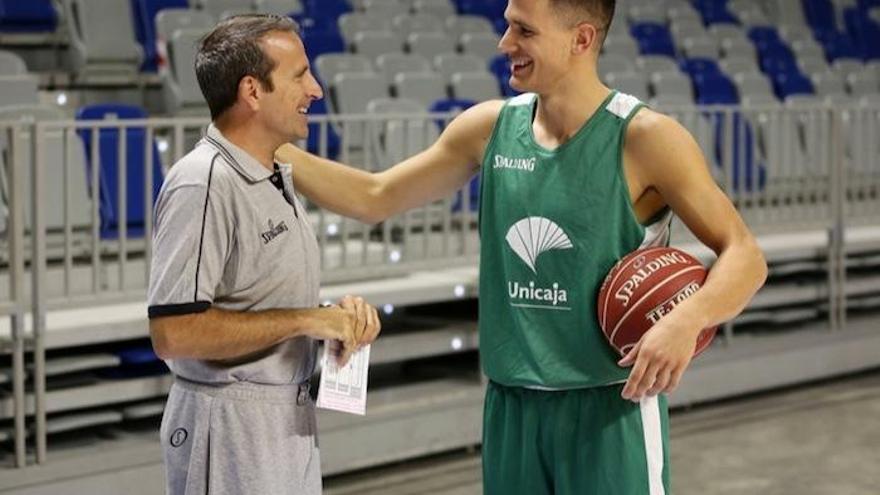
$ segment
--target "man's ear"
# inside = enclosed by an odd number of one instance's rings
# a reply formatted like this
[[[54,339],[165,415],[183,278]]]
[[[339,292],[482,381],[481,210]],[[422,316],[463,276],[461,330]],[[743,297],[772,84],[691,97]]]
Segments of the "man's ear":
[[[575,28],[575,35],[572,44],[572,54],[578,54],[585,53],[594,48],[598,53],[599,47],[600,32],[594,25],[585,21],[578,24]]]
[[[238,93],[239,100],[243,101],[251,111],[258,111],[261,98],[261,89],[260,82],[252,76],[248,75],[242,78],[239,82]]]

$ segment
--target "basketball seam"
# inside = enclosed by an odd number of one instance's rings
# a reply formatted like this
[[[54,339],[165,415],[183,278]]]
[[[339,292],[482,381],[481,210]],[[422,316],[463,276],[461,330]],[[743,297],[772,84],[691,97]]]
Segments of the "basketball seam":
[[[653,287],[634,303],[632,307],[619,319],[614,329],[609,337],[609,341],[613,344],[615,336],[621,325],[627,318],[639,305],[643,300],[658,290],[667,283],[679,276],[695,270],[703,268],[701,264],[698,266],[691,266],[685,269],[671,275]]]
[[[607,310],[610,292],[617,280],[627,267],[636,260],[639,256],[634,256],[628,262],[620,267],[618,271],[608,285],[608,290],[606,292],[602,302],[602,315],[600,319],[600,327],[604,329],[607,318]],[[658,249],[668,249],[667,247],[663,246],[654,247],[648,248],[638,252],[640,256]]]

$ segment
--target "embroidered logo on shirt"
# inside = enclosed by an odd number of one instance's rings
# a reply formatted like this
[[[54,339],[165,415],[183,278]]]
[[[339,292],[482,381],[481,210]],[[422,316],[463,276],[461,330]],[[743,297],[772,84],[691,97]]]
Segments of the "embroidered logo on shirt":
[[[171,446],[176,448],[181,446],[186,440],[188,436],[187,430],[183,428],[177,428],[170,437],[170,442]]]
[[[279,224],[275,225],[271,219],[268,222],[268,231],[264,232],[260,234],[263,241],[264,245],[267,244],[283,233],[289,230],[284,221],[281,221]]]
[[[536,163],[536,157],[524,158],[512,158],[499,155],[495,155],[493,168],[498,169],[507,169],[520,170],[530,172],[534,171]]]

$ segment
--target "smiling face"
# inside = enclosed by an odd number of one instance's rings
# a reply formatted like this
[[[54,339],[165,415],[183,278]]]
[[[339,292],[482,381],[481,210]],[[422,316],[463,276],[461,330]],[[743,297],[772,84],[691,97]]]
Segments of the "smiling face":
[[[595,51],[591,55],[593,65],[597,56],[597,29],[585,22],[578,22],[563,14],[551,5],[551,0],[510,0],[504,14],[509,26],[499,44],[500,50],[511,59],[511,86],[520,91],[530,91],[545,95],[561,82],[571,76],[575,69],[582,61],[576,57],[588,51]]]
[[[308,123],[307,118],[308,110],[312,102],[323,97],[322,89],[310,70],[309,62],[301,38],[290,32],[274,31],[262,38],[260,44],[265,53],[274,63],[274,68],[270,74],[272,91],[261,91],[258,117],[269,133],[276,134],[285,141],[308,138]]]

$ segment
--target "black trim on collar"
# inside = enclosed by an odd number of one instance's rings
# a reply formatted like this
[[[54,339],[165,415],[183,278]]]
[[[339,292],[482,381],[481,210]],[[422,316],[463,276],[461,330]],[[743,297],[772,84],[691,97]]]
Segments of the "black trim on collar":
[[[244,165],[236,159],[226,146],[217,139],[208,134],[203,137],[218,150],[224,157],[237,171],[248,179],[254,182],[258,182],[267,178],[266,174],[260,177],[254,176],[250,168]],[[264,167],[260,166],[261,172],[268,174]]]
[[[294,200],[288,194],[284,187],[283,182],[283,177],[278,163],[273,163],[274,171],[270,178],[270,182],[279,190],[286,201],[293,207],[295,216],[298,218],[298,212]]]

